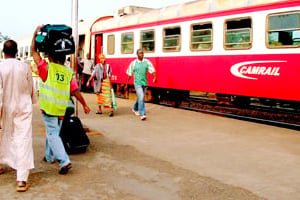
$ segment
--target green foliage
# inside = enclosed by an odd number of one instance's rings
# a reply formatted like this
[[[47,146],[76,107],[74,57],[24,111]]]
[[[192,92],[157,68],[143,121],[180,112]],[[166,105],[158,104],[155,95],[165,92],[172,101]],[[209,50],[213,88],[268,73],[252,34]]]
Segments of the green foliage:
[[[4,36],[0,31],[0,42],[7,40],[11,39],[8,37],[10,36]]]

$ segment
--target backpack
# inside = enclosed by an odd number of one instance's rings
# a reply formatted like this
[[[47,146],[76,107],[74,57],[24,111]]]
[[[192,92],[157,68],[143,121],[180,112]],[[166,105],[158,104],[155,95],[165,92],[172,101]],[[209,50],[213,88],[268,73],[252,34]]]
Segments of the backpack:
[[[75,52],[75,43],[72,34],[72,28],[68,26],[61,24],[63,25],[52,25],[48,24],[43,26],[37,34],[36,39],[36,47],[37,51],[52,54],[61,54],[66,55],[71,54]]]

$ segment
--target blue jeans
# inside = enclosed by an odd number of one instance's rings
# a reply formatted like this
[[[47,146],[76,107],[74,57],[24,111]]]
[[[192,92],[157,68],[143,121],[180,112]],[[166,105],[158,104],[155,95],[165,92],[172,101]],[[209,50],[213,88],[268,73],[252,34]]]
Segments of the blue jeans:
[[[43,119],[46,129],[46,138],[45,157],[48,162],[53,162],[51,161],[57,160],[59,163],[60,167],[66,166],[70,161],[69,157],[65,150],[64,146],[61,139],[59,135],[61,126],[62,120],[55,116],[51,116],[44,114],[43,115]]]
[[[147,88],[147,86],[140,85],[136,85],[134,86],[136,91],[137,96],[137,100],[135,104],[134,105],[133,109],[136,111],[140,111],[139,112],[141,116],[146,115],[145,107],[144,98]]]

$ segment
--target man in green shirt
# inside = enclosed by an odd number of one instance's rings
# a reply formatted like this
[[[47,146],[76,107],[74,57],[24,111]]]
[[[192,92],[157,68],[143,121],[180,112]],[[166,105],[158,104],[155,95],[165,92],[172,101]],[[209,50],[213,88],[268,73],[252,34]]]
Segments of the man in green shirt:
[[[152,64],[148,59],[144,59],[144,53],[142,49],[138,49],[137,52],[137,59],[131,62],[126,72],[128,76],[125,88],[127,91],[128,85],[128,83],[132,75],[134,74],[134,85],[136,92],[137,96],[137,100],[132,110],[136,115],[140,115],[141,119],[142,120],[146,120],[146,114],[145,107],[144,98],[148,84],[147,77],[147,71],[153,75],[153,82],[156,83],[156,77],[155,70]]]

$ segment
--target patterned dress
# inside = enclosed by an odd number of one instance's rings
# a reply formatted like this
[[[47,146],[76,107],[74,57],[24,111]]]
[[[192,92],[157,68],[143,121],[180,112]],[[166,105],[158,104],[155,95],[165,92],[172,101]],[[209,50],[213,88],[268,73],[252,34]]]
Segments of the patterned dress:
[[[105,108],[112,108],[116,111],[116,106],[114,94],[113,90],[111,86],[111,80],[110,78],[112,74],[111,73],[111,67],[107,64],[103,65],[101,64],[97,64],[94,69],[93,74],[91,74],[95,76],[94,85],[94,91],[97,95],[97,103],[99,106],[103,106]]]
[[[110,78],[107,78],[102,80],[100,93],[97,94],[97,104],[106,108],[112,108],[113,103],[112,98],[111,85]]]

